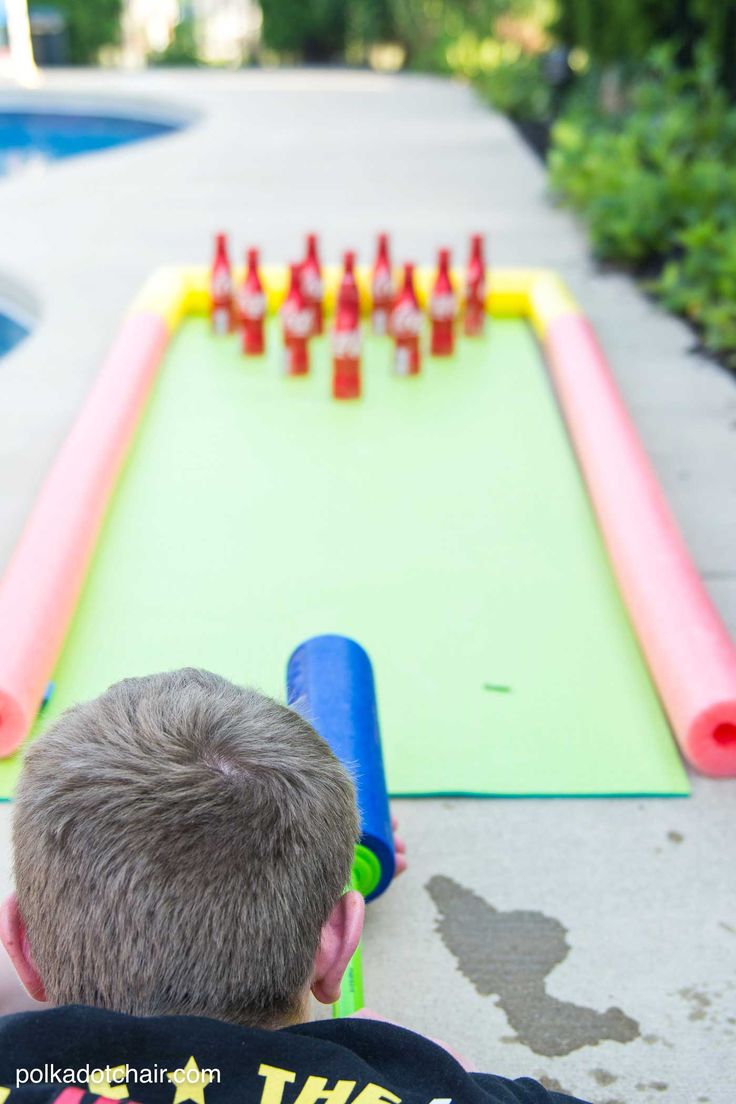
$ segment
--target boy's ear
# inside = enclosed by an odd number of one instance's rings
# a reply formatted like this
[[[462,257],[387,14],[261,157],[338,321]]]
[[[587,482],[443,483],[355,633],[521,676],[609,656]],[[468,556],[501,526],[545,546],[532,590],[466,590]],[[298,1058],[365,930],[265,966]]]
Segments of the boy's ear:
[[[27,939],[25,925],[19,910],[16,894],[12,891],[0,906],[0,938],[11,960],[17,974],[31,998],[44,1003],[47,999],[44,986],[33,961]]]
[[[320,1003],[331,1004],[339,1000],[342,978],[357,947],[362,933],[365,905],[362,894],[352,889],[343,895],[336,904],[322,930],[320,944],[315,959],[311,985],[312,994]]]

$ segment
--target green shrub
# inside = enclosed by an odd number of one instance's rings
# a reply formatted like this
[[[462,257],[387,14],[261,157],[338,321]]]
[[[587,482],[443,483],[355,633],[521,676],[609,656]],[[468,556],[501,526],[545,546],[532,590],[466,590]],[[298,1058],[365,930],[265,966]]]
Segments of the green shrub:
[[[605,4],[598,0],[557,0],[557,11],[553,26],[554,33],[568,45],[583,47],[599,64],[610,65],[628,61],[641,62],[661,41],[670,40],[676,44],[674,56],[679,68],[691,68],[700,43],[708,47],[720,84],[736,95],[736,4],[731,0],[619,0]]]
[[[658,280],[651,283],[651,288],[668,308],[684,315],[701,329],[705,345],[721,355],[732,367],[736,367],[736,227],[732,218],[728,221],[712,216],[694,224],[681,232],[678,239],[683,253],[666,263]]]
[[[188,18],[182,20],[175,26],[172,38],[168,46],[160,53],[152,56],[149,60],[151,64],[158,66],[191,66],[200,64],[200,59],[196,37],[194,21]]]
[[[74,64],[95,64],[100,49],[104,46],[115,45],[119,42],[122,7],[122,0],[53,0],[49,6],[61,13],[66,20],[70,61]]]
[[[558,196],[583,215],[588,225],[594,253],[603,259],[622,262],[641,270],[660,270],[660,276],[647,285],[671,309],[685,315],[700,328],[706,345],[732,363],[736,363],[736,110],[718,84],[716,69],[709,56],[701,52],[695,70],[681,71],[674,64],[673,48],[654,52],[646,71],[625,90],[621,109],[612,113],[601,106],[600,85],[595,80],[572,96],[564,113],[553,127],[548,161],[551,187]]]
[[[552,111],[552,88],[544,76],[540,56],[524,54],[510,44],[493,43],[495,51],[487,50],[486,67],[476,76],[475,83],[481,93],[494,107],[515,119],[535,121],[549,121]]]
[[[345,51],[347,35],[347,7],[343,0],[265,0],[261,0],[262,21],[262,42],[267,49],[309,62],[323,62],[343,57]]]

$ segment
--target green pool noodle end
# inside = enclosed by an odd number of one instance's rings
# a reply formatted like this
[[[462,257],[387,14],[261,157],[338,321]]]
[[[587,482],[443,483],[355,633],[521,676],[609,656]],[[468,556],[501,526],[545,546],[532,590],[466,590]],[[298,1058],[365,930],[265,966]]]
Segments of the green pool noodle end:
[[[349,1016],[360,1010],[364,1005],[362,954],[362,947],[360,942],[352,957],[343,977],[340,998],[332,1005],[332,1014],[334,1018]],[[361,880],[364,876],[363,860],[359,859],[356,853],[356,861],[351,876],[351,888],[360,891],[363,895],[371,890],[364,890],[361,886]],[[366,851],[359,844],[355,851]]]

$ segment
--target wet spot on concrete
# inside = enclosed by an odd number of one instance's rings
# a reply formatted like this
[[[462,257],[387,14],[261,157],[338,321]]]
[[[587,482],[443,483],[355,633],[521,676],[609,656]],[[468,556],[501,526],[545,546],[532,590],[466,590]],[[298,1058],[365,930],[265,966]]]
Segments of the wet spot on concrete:
[[[478,895],[446,876],[434,876],[426,887],[440,915],[436,929],[455,958],[459,969],[481,995],[498,997],[496,1003],[505,1013],[519,1040],[536,1053],[547,1056],[564,1055],[585,1046],[593,1046],[605,1040],[629,1042],[639,1036],[639,1024],[614,1006],[603,1012],[552,997],[546,990],[546,979],[553,969],[566,958],[570,950],[564,926],[557,920],[537,911],[526,910],[500,911]]]
[[[657,1092],[665,1092],[669,1087],[668,1083],[661,1081],[652,1081],[648,1082],[641,1082],[637,1083],[636,1087],[638,1091],[646,1091],[653,1090]]]
[[[673,1044],[667,1040],[653,1033],[650,1033],[642,1036],[642,1041],[649,1045],[654,1045],[658,1043],[670,1049],[673,1049]]]
[[[672,843],[679,844],[683,842],[684,838],[683,834],[675,830],[671,830],[667,832],[667,837]]]
[[[617,1076],[604,1069],[598,1068],[591,1071],[591,1075],[598,1085],[603,1086],[607,1086],[613,1083],[618,1079]]]
[[[571,1096],[575,1095],[570,1089],[563,1087],[559,1080],[544,1073],[535,1073],[535,1078],[546,1090]]]
[[[735,926],[722,921],[718,923],[720,927],[732,934],[736,934],[736,926]]]
[[[706,1017],[708,1008],[711,1006],[711,999],[706,993],[699,990],[694,987],[688,987],[680,990],[679,994],[683,999],[687,1001],[691,1008],[688,1018],[691,1021],[703,1021]]]

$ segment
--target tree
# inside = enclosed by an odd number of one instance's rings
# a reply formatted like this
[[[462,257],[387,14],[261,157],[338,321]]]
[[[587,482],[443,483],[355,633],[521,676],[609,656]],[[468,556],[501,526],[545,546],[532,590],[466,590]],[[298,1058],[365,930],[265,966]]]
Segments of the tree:
[[[394,39],[396,35],[392,0],[351,0],[348,6],[348,21],[347,32],[350,42],[365,46]]]
[[[736,0],[618,0],[614,3],[602,4],[597,0],[560,0],[558,17],[554,30],[565,43],[571,46],[581,46],[597,61],[607,64],[642,60],[650,48],[663,41],[675,43],[677,64],[685,70],[695,65],[697,48],[701,44],[707,46],[714,61],[719,82],[736,98]]]
[[[323,62],[343,57],[346,45],[348,16],[346,0],[261,0],[263,21],[262,28],[262,41],[266,47],[280,53],[289,54],[307,62]]]
[[[63,15],[66,20],[70,61],[74,64],[95,64],[100,47],[116,44],[119,40],[122,0],[54,0],[53,7]]]

